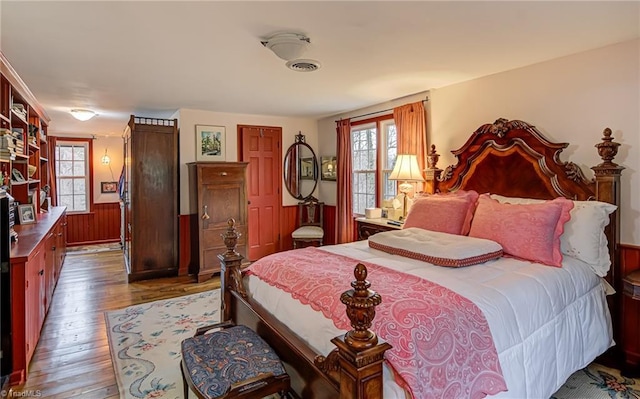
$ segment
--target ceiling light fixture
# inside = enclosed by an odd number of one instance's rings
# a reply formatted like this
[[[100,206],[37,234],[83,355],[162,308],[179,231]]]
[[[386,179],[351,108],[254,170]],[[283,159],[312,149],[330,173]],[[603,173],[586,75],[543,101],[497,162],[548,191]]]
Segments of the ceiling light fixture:
[[[280,58],[286,61],[289,61],[300,57],[307,49],[307,48],[310,43],[310,39],[304,35],[297,33],[278,33],[261,42],[264,46],[272,51]]]
[[[96,114],[95,112],[90,110],[84,109],[72,109],[70,112],[73,117],[78,120],[82,121],[86,121],[94,117]]]

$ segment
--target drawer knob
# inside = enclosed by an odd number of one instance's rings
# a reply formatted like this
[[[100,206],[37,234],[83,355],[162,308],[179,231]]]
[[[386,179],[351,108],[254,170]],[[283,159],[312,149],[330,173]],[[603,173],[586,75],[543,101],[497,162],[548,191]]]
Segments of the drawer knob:
[[[227,176],[227,172],[220,172],[220,176]]]

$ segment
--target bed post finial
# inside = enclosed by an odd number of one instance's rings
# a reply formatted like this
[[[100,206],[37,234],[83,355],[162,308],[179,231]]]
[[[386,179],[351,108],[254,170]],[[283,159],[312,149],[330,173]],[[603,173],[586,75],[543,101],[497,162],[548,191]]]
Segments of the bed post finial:
[[[437,183],[440,179],[442,171],[441,169],[437,168],[437,163],[439,159],[440,155],[436,151],[436,147],[433,143],[429,152],[427,156],[427,169],[425,169],[425,176],[426,180],[425,187],[425,192],[432,194],[437,193]]]
[[[382,388],[383,384],[382,367],[385,351],[391,348],[390,344],[378,338],[370,329],[375,313],[375,307],[382,302],[380,295],[369,289],[370,283],[366,281],[367,269],[363,264],[359,263],[355,268],[354,273],[356,280],[350,284],[354,289],[344,292],[341,297],[341,301],[347,306],[347,314],[354,329],[341,336],[336,337],[331,341],[337,348],[329,354],[327,358],[319,355],[314,362],[322,370],[326,372],[336,371],[337,375],[329,373],[332,378],[339,384],[340,399],[382,399]]]
[[[599,156],[601,157],[604,162],[598,165],[598,167],[605,167],[618,166],[617,164],[612,162],[617,154],[620,143],[613,142],[612,132],[611,128],[606,127],[603,132],[604,137],[602,138],[602,142],[595,145],[598,151]]]
[[[351,322],[353,329],[345,334],[345,342],[355,350],[359,350],[369,348],[375,346],[379,340],[376,335],[370,328],[375,315],[375,307],[381,303],[381,298],[379,294],[374,291],[370,290],[370,283],[366,281],[367,273],[367,269],[363,264],[359,263],[354,270],[354,275],[356,279],[350,284],[354,289],[344,292],[341,296],[341,302],[347,306],[347,315]]]
[[[225,253],[217,255],[221,266],[220,278],[222,294],[221,305],[222,321],[226,321],[231,319],[231,309],[229,305],[231,300],[231,290],[238,292],[244,298],[248,297],[242,283],[241,267],[243,256],[236,251],[237,242],[240,235],[235,228],[235,219],[229,218],[227,222],[227,230],[221,236],[227,249]]]

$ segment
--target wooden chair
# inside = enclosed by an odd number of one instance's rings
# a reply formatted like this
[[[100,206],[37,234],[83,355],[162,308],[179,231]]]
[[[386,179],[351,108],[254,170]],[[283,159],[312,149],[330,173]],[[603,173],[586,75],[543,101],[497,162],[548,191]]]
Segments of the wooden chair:
[[[311,196],[298,203],[298,214],[299,226],[292,234],[294,250],[302,244],[307,243],[317,244],[322,247],[324,234],[323,225],[323,209],[324,203],[319,201],[315,197]]]
[[[290,378],[286,372],[282,363],[271,347],[254,331],[243,325],[234,325],[231,321],[218,324],[199,328],[193,337],[183,341],[181,345],[181,366],[184,388],[184,397],[188,398],[190,389],[201,399],[245,399],[260,398],[279,393],[281,398],[289,398]],[[213,329],[219,330],[208,334],[204,333]]]

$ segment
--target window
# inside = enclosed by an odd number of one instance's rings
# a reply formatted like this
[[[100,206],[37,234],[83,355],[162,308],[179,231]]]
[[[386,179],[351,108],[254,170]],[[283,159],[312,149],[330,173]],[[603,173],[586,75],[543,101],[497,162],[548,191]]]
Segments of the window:
[[[395,197],[396,193],[396,182],[387,180],[391,172],[397,155],[397,139],[395,123],[389,115],[385,117],[356,122],[352,123],[352,169],[353,177],[352,181],[353,203],[353,214],[365,214],[365,208],[381,206],[383,200]]]
[[[90,144],[88,140],[76,141],[63,141],[59,140],[56,145],[55,156],[57,204],[61,206],[66,206],[68,212],[85,212],[89,211],[90,197],[89,193],[90,187],[90,181],[89,156]]]

